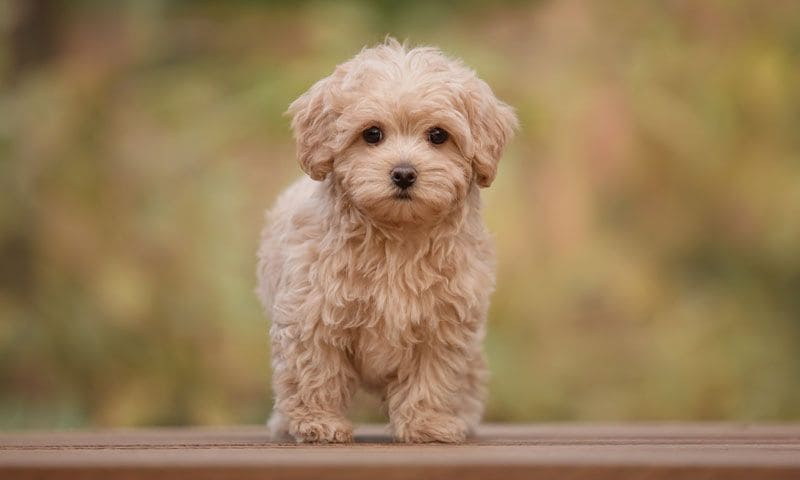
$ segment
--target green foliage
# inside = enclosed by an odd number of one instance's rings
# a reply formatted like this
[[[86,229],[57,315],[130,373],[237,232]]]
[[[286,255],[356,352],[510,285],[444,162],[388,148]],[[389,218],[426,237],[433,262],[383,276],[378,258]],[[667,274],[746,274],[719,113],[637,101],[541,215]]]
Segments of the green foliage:
[[[83,2],[53,7],[55,23],[30,63],[14,63],[20,41],[10,20],[0,27],[0,230],[0,428],[261,422],[269,412],[267,323],[253,294],[255,253],[263,210],[299,172],[284,111],[289,102],[344,59],[387,35],[440,46],[475,67],[502,98],[517,107],[523,128],[502,162],[498,181],[485,193],[487,222],[496,235],[500,267],[487,344],[493,375],[487,420],[800,419],[800,89],[800,4],[793,2],[629,2],[605,2],[124,2]],[[379,418],[365,399],[354,408],[358,418]]]

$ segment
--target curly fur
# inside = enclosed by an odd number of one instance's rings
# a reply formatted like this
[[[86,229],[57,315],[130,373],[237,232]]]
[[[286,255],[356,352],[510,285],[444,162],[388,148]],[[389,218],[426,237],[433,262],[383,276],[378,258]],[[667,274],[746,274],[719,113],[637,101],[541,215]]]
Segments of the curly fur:
[[[385,401],[395,439],[407,442],[462,442],[482,418],[487,372],[482,346],[490,294],[494,284],[493,247],[481,219],[479,188],[491,185],[502,151],[518,124],[512,109],[495,97],[488,85],[460,62],[428,47],[410,49],[389,38],[385,43],[363,51],[313,86],[289,107],[301,167],[308,175],[284,191],[268,215],[258,254],[259,296],[270,317],[275,404],[270,426],[274,436],[290,435],[299,442],[351,442],[353,428],[345,417],[348,402],[359,385],[380,394]],[[414,165],[419,176],[407,199],[398,197],[388,172],[401,161]],[[364,142],[360,133],[371,126],[382,127],[386,137],[376,146]],[[451,138],[441,146],[428,143],[426,132],[433,127],[445,128]]]

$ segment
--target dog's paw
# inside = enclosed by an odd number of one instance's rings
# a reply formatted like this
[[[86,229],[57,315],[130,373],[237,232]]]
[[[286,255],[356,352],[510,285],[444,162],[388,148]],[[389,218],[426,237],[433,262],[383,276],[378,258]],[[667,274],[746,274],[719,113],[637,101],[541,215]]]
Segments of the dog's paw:
[[[299,443],[349,443],[353,441],[352,426],[346,419],[326,418],[297,422],[290,430],[290,434]]]
[[[466,440],[468,429],[466,422],[460,418],[452,415],[440,414],[429,414],[418,416],[404,423],[395,426],[395,438],[399,441],[409,443],[461,443]]]
[[[267,427],[272,441],[281,442],[291,440],[289,433],[289,422],[287,418],[275,410],[267,423]]]

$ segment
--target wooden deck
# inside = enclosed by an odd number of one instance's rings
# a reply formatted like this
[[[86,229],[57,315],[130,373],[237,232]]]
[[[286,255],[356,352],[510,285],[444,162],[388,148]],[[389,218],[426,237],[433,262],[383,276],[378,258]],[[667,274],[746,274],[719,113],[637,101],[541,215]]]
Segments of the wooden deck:
[[[535,425],[483,425],[477,438],[465,445],[393,445],[381,426],[365,426],[356,431],[356,444],[303,446],[269,443],[264,427],[122,430],[87,432],[50,432],[0,433],[0,479],[192,479],[299,479],[312,478],[393,480],[402,478],[423,479],[681,479],[716,478],[748,479],[800,479],[800,425],[649,424],[617,425],[569,424],[543,424]]]

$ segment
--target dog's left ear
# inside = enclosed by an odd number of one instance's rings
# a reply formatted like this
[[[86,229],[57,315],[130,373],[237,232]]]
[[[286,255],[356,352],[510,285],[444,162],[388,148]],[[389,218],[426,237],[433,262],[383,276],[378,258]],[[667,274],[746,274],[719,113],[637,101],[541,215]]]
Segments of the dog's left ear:
[[[335,151],[329,143],[334,135],[334,124],[336,117],[332,104],[332,95],[331,86],[333,82],[332,77],[326,77],[318,82],[291,104],[287,112],[292,118],[292,127],[296,143],[298,162],[305,173],[315,180],[321,181],[332,169]]]
[[[464,94],[463,98],[470,125],[472,146],[470,150],[477,183],[481,187],[489,187],[496,176],[498,164],[506,145],[513,137],[515,131],[518,127],[518,120],[513,108],[496,98],[490,87],[483,81],[476,78]]]

